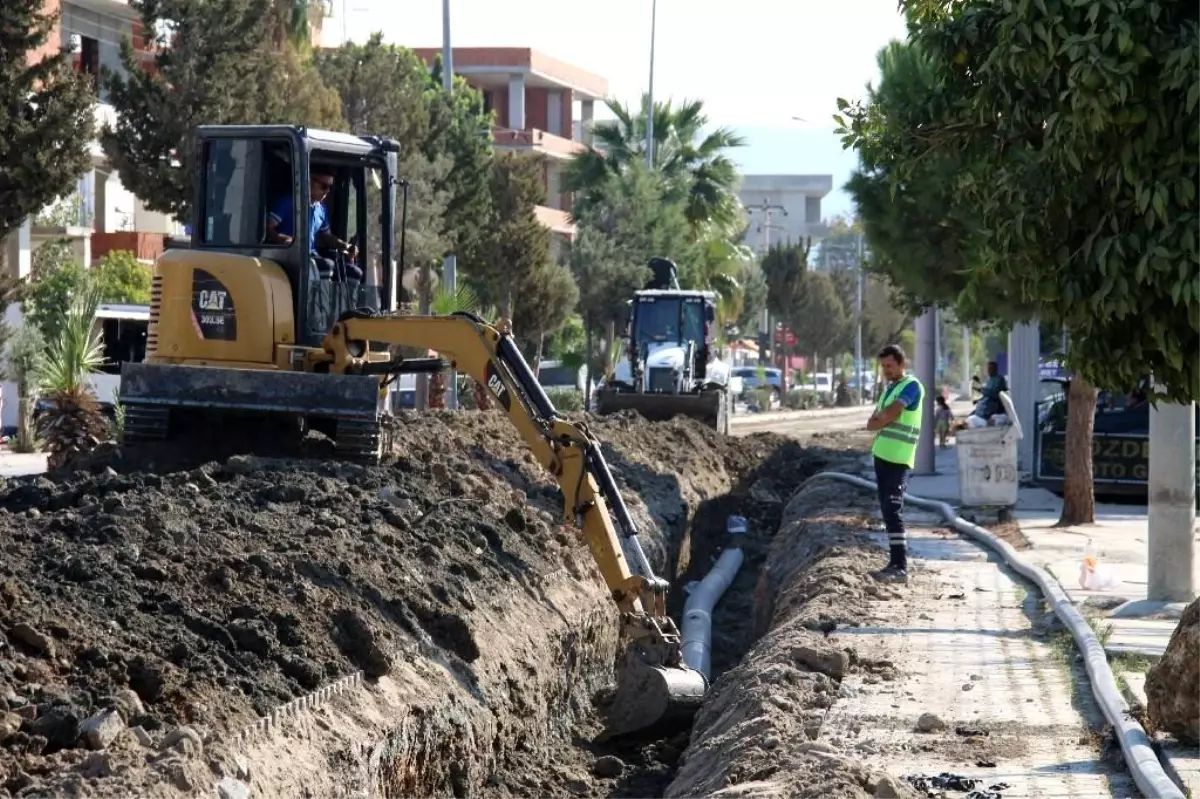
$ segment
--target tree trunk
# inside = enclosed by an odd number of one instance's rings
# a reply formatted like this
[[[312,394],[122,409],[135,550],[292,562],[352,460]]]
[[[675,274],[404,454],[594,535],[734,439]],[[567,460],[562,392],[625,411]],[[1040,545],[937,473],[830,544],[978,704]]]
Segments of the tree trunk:
[[[585,346],[587,370],[587,379],[585,382],[585,395],[584,399],[585,409],[591,409],[591,390],[593,382],[594,373],[594,340],[593,325],[591,320],[585,320]]]
[[[537,339],[537,343],[535,351],[533,370],[535,377],[540,377],[540,365],[542,361],[544,350],[544,344],[545,336],[544,332],[539,331]]]
[[[1093,433],[1098,390],[1076,374],[1070,384],[1067,400],[1068,412],[1065,448],[1063,503],[1061,515],[1056,526],[1061,527],[1095,523],[1095,507],[1093,473]]]

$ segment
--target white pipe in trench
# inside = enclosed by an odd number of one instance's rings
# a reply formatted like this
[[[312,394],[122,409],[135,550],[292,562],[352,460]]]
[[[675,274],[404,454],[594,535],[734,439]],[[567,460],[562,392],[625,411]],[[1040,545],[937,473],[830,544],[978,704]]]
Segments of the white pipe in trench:
[[[725,550],[707,575],[698,583],[693,583],[689,588],[690,592],[685,604],[681,630],[682,642],[681,653],[685,664],[701,673],[706,680],[710,678],[712,610],[717,602],[733,581],[743,562],[744,556],[741,547],[733,547]],[[734,516],[730,521],[730,530],[734,531],[737,523]],[[735,532],[744,532],[744,520],[740,520],[742,529]]]

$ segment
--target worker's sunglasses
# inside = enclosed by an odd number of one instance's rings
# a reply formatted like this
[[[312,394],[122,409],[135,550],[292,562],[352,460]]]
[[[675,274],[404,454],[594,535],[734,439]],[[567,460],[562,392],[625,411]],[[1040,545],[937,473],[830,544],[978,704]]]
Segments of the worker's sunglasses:
[[[320,188],[322,191],[327,192],[332,189],[333,182],[320,180],[314,178],[311,182]]]

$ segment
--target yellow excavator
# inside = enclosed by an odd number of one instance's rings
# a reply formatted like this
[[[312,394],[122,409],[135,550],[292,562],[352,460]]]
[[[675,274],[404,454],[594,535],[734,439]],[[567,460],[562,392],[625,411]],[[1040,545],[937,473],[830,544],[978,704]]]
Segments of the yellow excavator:
[[[638,532],[593,433],[558,414],[516,345],[506,320],[492,325],[472,314],[408,315],[397,312],[402,271],[393,256],[396,186],[408,187],[397,174],[398,144],[393,140],[286,126],[203,126],[198,129],[198,156],[191,241],[164,251],[155,266],[145,362],[122,364],[119,400],[125,410],[124,447],[137,448],[145,442],[181,441],[198,430],[218,431],[232,417],[276,417],[331,436],[338,458],[378,463],[392,386],[399,375],[456,368],[485,386],[562,489],[566,520],[579,526],[619,611],[622,647],[616,666],[616,685],[602,737],[610,738],[691,719],[709,687],[703,674],[683,663],[680,632],[666,610],[667,581],[655,574],[639,542]],[[400,348],[438,352],[438,358],[404,358]]]

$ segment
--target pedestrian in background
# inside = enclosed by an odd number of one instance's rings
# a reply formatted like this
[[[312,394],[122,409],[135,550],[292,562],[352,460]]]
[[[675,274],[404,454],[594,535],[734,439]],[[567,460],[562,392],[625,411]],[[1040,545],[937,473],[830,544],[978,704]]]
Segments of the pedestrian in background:
[[[880,507],[887,532],[890,556],[887,566],[874,575],[881,580],[903,582],[907,580],[907,553],[906,530],[903,518],[903,507],[908,475],[915,464],[915,455],[922,422],[922,408],[925,392],[923,385],[914,376],[907,374],[905,352],[895,344],[884,347],[879,353],[878,360],[886,385],[881,392],[875,411],[868,421],[866,429],[877,432],[872,450]]]

